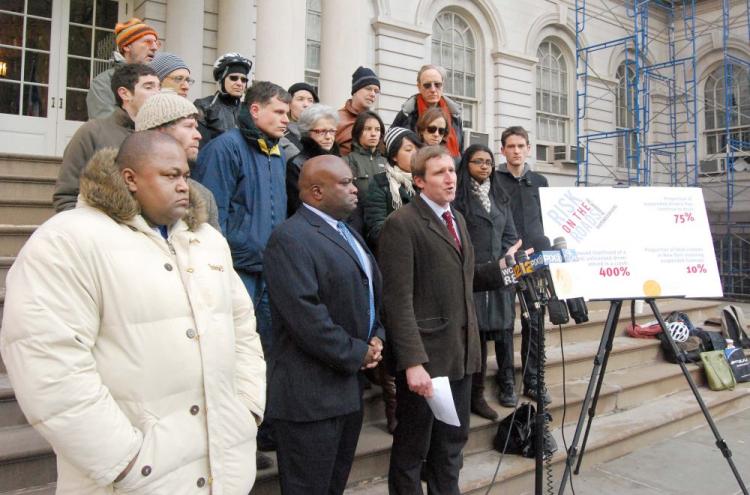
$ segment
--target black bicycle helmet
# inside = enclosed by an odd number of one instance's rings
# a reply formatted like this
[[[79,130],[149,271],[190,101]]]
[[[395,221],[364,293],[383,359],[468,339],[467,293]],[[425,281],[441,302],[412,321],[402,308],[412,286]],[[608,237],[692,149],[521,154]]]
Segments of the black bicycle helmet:
[[[236,72],[248,75],[252,67],[252,61],[236,52],[229,52],[219,57],[215,62],[213,66],[213,76],[216,82],[223,81],[227,74]]]

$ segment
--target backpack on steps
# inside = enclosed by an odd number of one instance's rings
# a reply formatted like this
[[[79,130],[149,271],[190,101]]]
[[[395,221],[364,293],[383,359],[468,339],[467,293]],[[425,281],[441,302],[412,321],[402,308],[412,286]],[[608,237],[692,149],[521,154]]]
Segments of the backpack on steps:
[[[750,348],[750,337],[748,337],[746,330],[739,321],[744,321],[744,313],[740,307],[732,305],[728,305],[723,308],[721,313],[722,331],[722,335],[727,339],[732,339],[738,348]]]

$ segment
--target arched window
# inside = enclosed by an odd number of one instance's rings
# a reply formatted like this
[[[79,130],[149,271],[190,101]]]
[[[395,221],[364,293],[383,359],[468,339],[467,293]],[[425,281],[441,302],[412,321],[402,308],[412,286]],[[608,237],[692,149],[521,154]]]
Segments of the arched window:
[[[616,75],[618,83],[616,97],[616,128],[618,131],[635,128],[635,97],[636,93],[635,82],[635,70],[630,63],[624,62],[618,67]],[[628,156],[633,157],[635,152],[636,140],[636,135],[634,131],[626,132],[622,135],[618,135],[617,140],[617,166],[621,168],[627,168],[628,162]]]
[[[321,0],[306,0],[306,45],[305,68],[305,81],[317,89],[319,85],[320,73],[320,51],[321,29]]]
[[[432,44],[432,63],[444,67],[447,72],[447,78],[444,89],[445,94],[462,105],[463,128],[470,129],[475,127],[477,100],[477,57],[475,37],[468,23],[459,15],[450,11],[440,13],[433,23]]]
[[[546,39],[540,45],[537,52],[538,63],[536,69],[536,101],[537,147],[537,159],[541,161],[547,161],[572,159],[567,155],[568,149],[570,116],[569,111],[569,76],[566,62],[561,50],[553,41]]]
[[[725,98],[726,90],[724,67],[720,66],[708,76],[705,88],[704,111],[707,161],[721,160],[720,155],[727,153],[730,149],[727,145],[726,133],[727,125],[726,119],[727,115]],[[729,120],[729,128],[731,132],[731,140],[730,144],[735,152],[741,155],[750,155],[750,79],[747,69],[741,66],[732,64],[732,70]],[[702,167],[703,171],[717,171],[725,169],[724,164],[717,161],[710,169]]]

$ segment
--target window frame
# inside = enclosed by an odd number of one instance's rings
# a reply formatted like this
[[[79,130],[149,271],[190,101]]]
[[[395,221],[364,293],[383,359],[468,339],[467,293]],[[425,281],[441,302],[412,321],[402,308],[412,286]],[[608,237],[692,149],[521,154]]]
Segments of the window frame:
[[[570,78],[574,75],[569,68],[573,66],[563,43],[551,36],[543,38],[537,48],[537,55],[538,61],[534,69],[534,119],[536,134],[536,159],[544,163],[553,163],[566,160],[573,160],[577,158],[567,156],[575,145],[572,134],[572,121],[573,115],[572,106],[575,96],[571,93],[575,87],[575,82]],[[544,98],[543,90],[547,92],[551,103],[553,94],[551,89],[547,90],[542,87],[544,77],[542,63],[545,57],[540,53],[545,46],[550,48],[549,56],[556,58],[558,63],[556,68],[550,66],[547,70],[558,73],[558,88],[562,88],[554,95],[558,100],[558,109],[564,109],[565,113],[553,112],[550,104],[549,111],[542,109]],[[550,139],[549,133],[543,133],[540,118],[562,123],[562,140],[556,140]],[[566,147],[565,158],[556,156],[555,147]],[[544,147],[544,159],[540,158],[540,147]],[[553,54],[552,47],[557,50],[558,54]]]
[[[446,81],[444,81],[444,95],[459,104],[461,108],[463,130],[479,130],[478,123],[480,99],[477,95],[481,94],[480,81],[480,65],[478,41],[475,31],[468,19],[462,15],[451,10],[441,10],[433,21],[430,48],[431,63],[443,67],[446,72]],[[443,33],[461,29],[461,35],[468,38],[471,42],[469,46],[456,44],[451,36],[451,42],[443,41]],[[455,51],[457,47],[462,50],[463,62],[462,70],[455,70],[452,65],[445,62],[443,55],[446,47],[449,51],[451,63],[456,59]],[[463,94],[459,94],[453,91],[453,82],[457,73],[461,74]],[[466,94],[467,80],[473,76],[473,95]],[[450,17],[450,22],[446,28],[441,25],[441,19],[445,20],[446,17]],[[456,19],[463,24],[457,28]],[[440,32],[436,31],[438,26],[444,29]],[[436,61],[436,49],[440,57]],[[469,119],[465,119],[468,111]],[[469,66],[473,71],[466,70]]]

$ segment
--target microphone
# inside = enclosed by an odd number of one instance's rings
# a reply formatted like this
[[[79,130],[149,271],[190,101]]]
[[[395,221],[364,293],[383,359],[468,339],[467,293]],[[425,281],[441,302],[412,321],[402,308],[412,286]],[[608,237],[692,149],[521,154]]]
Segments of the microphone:
[[[522,317],[528,321],[530,317],[529,309],[524,296],[523,295],[524,291],[527,290],[525,280],[520,279],[515,276],[515,272],[516,262],[512,255],[509,254],[504,257],[507,268],[502,270],[505,282],[506,273],[512,282],[509,285],[515,286],[515,290],[518,297],[522,315]]]
[[[588,309],[584,299],[580,297],[566,300],[570,315],[574,320],[576,324],[583,323],[589,321],[588,313]],[[564,237],[561,236],[554,239],[553,244],[553,249],[559,250],[564,262],[577,261],[577,257],[574,251],[567,249],[567,243]]]
[[[554,284],[550,271],[548,267],[550,263],[561,263],[563,259],[560,251],[552,251],[549,239],[547,237],[543,237],[531,243],[535,250],[531,257],[531,263],[533,271],[538,277],[543,289],[548,295],[547,307],[551,323],[555,325],[560,325],[568,323],[570,318],[565,301],[558,298],[555,291]]]
[[[528,256],[525,251],[519,249],[515,254],[514,274],[519,281],[519,285],[523,291],[524,296],[528,298],[527,300],[537,309],[540,307],[534,280],[533,275],[533,270]]]

